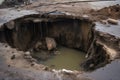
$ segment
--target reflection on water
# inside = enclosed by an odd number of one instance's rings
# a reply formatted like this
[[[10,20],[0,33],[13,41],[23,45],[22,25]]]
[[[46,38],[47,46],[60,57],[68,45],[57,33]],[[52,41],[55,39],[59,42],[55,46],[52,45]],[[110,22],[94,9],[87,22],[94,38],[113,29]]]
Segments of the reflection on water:
[[[43,63],[44,64],[52,68],[59,69],[63,69],[64,68],[70,70],[80,70],[80,66],[79,66],[82,61],[85,60],[85,53],[72,49],[64,47],[60,47],[59,50],[59,54],[57,54],[57,55],[52,57],[48,60]]]

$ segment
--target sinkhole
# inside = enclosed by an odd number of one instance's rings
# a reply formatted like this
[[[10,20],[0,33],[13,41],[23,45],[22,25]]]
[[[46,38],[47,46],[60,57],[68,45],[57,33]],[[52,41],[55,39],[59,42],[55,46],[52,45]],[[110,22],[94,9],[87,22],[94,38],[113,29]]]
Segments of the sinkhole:
[[[93,22],[88,19],[84,18],[71,16],[54,14],[48,14],[46,15],[30,15],[19,18],[16,19],[8,22],[3,25],[4,26],[2,30],[0,30],[0,37],[1,37],[0,41],[3,42],[7,43],[11,46],[19,50],[26,51],[30,51],[32,57],[36,59],[37,59],[37,63],[46,65],[47,66],[51,68],[58,69],[64,69],[62,68],[73,70],[81,70],[80,65],[82,63],[86,60],[85,57],[86,54],[89,55],[91,50],[91,44],[93,44],[93,48],[96,47],[95,42],[94,44],[93,43],[94,41],[94,26]],[[100,62],[106,60],[103,58],[99,58],[103,60],[100,61],[99,59],[95,61],[89,61],[84,64],[83,67],[91,67],[91,63],[95,63],[99,64]],[[102,56],[105,55],[103,52]],[[101,47],[102,46],[99,46],[97,47]],[[100,51],[104,52],[103,50]],[[97,56],[100,57],[100,56],[101,55]],[[92,59],[90,60],[95,60],[93,59]],[[93,54],[93,49],[92,52]],[[98,48],[97,49],[98,52]]]

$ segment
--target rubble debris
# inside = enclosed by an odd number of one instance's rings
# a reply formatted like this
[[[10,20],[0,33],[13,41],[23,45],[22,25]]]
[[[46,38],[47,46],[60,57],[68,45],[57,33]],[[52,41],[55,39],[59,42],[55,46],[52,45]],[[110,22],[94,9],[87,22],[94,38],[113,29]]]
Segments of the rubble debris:
[[[107,18],[107,22],[111,24],[117,25],[118,24],[118,20],[112,19],[113,18],[109,18],[108,20]]]
[[[49,37],[46,37],[46,42],[48,50],[52,50],[56,48],[56,43],[54,39]]]

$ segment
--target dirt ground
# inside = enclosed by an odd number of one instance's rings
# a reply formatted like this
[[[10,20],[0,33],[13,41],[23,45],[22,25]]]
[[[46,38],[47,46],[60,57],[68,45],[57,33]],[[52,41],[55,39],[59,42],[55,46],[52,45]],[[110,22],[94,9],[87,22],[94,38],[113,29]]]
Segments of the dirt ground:
[[[117,5],[117,0],[115,5],[110,5],[108,1],[108,5],[106,1],[105,4],[106,2],[106,6],[103,5],[103,8],[99,9],[96,8],[96,7],[101,5],[101,3],[99,1],[97,2],[92,1],[94,2],[87,1],[89,2],[78,2],[81,0],[74,0],[70,1],[66,0],[65,1],[49,0],[50,1],[44,0],[46,1],[39,1],[29,5],[27,5],[21,8],[23,9],[32,10],[30,9],[35,10],[39,12],[46,12],[55,11],[59,11],[71,14],[77,16],[82,16],[86,15],[91,19],[96,21],[97,20],[101,20],[109,18],[120,19],[120,7],[119,2]],[[91,4],[95,4],[94,6]],[[104,4],[104,1],[103,2]],[[97,3],[99,4],[96,4]],[[108,6],[109,5],[111,6]],[[109,7],[106,7],[107,6]],[[94,9],[95,8],[97,9]]]

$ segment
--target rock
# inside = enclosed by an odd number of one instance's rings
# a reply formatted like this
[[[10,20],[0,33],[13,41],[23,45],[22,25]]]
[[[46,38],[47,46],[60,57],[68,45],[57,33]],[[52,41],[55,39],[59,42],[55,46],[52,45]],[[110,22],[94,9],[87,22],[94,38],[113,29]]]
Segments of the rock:
[[[33,66],[37,63],[33,62],[32,61],[31,66]]]
[[[84,16],[83,14],[83,18],[88,19],[89,19],[89,16],[85,14]]]
[[[90,68],[94,67],[94,64],[90,64],[89,67],[92,67]]]
[[[6,49],[8,46],[9,45],[5,45]]]
[[[117,25],[118,24],[118,20],[112,19],[113,18],[109,18],[108,20],[107,18],[107,22],[111,24]]]
[[[70,70],[62,69],[61,72],[63,72],[67,74],[73,74],[74,72]]]
[[[49,67],[47,67],[47,66],[43,68],[43,70],[48,71],[50,70]]]
[[[101,20],[100,22],[103,24],[108,24],[106,20]]]
[[[32,59],[32,57],[30,56],[25,56],[25,59]]]
[[[15,25],[14,21],[11,21],[5,24],[6,25],[8,29],[12,29],[16,26],[13,25]]]
[[[29,53],[28,51],[23,54],[26,56],[30,56],[30,51]]]
[[[30,62],[37,62],[37,60],[33,58],[32,59],[31,57]]]
[[[56,43],[54,39],[52,38],[46,37],[46,41],[47,47],[48,50],[52,50],[56,48]]]
[[[15,59],[15,55],[12,55],[11,58],[11,60]]]
[[[7,66],[10,67],[10,65]]]

